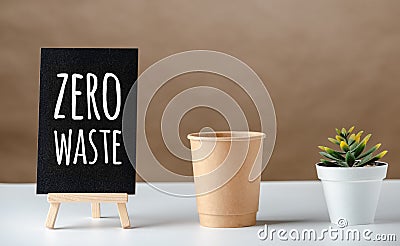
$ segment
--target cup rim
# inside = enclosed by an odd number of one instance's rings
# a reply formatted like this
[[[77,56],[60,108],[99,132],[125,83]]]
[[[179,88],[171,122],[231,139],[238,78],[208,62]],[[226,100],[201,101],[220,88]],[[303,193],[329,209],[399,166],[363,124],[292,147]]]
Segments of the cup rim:
[[[261,132],[249,131],[217,131],[213,132],[201,132],[191,133],[186,136],[190,140],[213,141],[240,141],[252,139],[262,139],[266,137],[266,134]]]

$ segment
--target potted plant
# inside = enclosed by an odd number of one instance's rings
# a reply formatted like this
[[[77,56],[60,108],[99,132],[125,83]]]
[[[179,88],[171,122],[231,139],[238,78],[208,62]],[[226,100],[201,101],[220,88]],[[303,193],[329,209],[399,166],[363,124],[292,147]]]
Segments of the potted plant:
[[[375,155],[374,152],[380,148],[381,144],[377,144],[370,149],[366,150],[367,143],[371,137],[371,134],[366,135],[361,141],[363,131],[353,134],[354,126],[349,129],[342,128],[342,130],[336,129],[337,134],[335,138],[327,138],[330,142],[338,146],[340,150],[335,150],[331,148],[323,146],[318,146],[322,151],[320,154],[327,159],[322,159],[316,166],[318,177],[322,182],[325,198],[327,205],[331,222],[340,226],[366,224],[373,223],[380,193],[382,181],[386,176],[388,164],[383,162],[378,162],[387,152],[386,150]]]

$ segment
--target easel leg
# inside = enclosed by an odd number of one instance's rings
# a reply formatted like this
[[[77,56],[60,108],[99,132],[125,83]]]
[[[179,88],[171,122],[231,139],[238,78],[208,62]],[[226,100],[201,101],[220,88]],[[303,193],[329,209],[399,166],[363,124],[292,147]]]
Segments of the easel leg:
[[[100,203],[96,202],[92,202],[91,204],[92,218],[100,218],[101,216],[100,207]]]
[[[46,221],[46,227],[52,229],[54,228],[54,226],[57,216],[60,205],[60,203],[50,203],[50,207],[48,213],[48,215]]]
[[[126,228],[130,228],[130,224],[129,217],[127,212],[126,203],[117,203],[118,210],[120,218],[121,224],[121,225],[124,229]]]

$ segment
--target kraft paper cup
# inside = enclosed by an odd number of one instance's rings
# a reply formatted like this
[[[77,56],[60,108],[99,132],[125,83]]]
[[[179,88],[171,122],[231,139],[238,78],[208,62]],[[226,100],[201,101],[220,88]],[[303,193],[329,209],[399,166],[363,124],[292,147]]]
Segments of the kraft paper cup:
[[[256,214],[258,211],[262,160],[263,140],[265,133],[242,131],[232,131],[230,132],[209,132],[193,133],[188,135],[191,145],[193,169],[196,191],[196,198],[200,222],[201,226],[212,227],[242,227],[256,225]]]

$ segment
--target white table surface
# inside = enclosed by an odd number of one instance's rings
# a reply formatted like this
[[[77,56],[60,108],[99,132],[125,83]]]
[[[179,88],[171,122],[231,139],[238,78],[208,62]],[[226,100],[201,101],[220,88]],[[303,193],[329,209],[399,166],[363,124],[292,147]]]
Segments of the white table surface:
[[[0,246],[17,245],[52,245],[56,246],[73,245],[223,245],[321,245],[321,242],[307,241],[281,241],[275,236],[274,240],[260,240],[257,235],[258,230],[268,223],[270,229],[300,230],[307,229],[321,230],[330,226],[328,215],[321,184],[317,181],[297,181],[293,182],[262,182],[261,188],[260,203],[256,226],[243,228],[223,229],[206,228],[199,225],[195,198],[181,198],[167,195],[156,190],[145,183],[137,183],[136,196],[129,196],[128,211],[133,228],[124,230],[120,226],[120,222],[115,204],[102,204],[101,210],[102,214],[102,219],[91,219],[90,203],[77,203],[61,204],[60,209],[54,230],[46,229],[44,224],[49,206],[44,195],[35,195],[35,184],[0,184]],[[333,241],[327,238],[323,241],[323,245],[400,245],[400,180],[386,180],[383,184],[380,200],[377,211],[375,224],[369,225],[346,227],[360,230],[369,229],[376,233],[396,234],[397,242],[368,242],[363,239],[359,242]],[[193,189],[193,183],[158,183],[158,186],[173,188],[177,190],[188,191]]]

